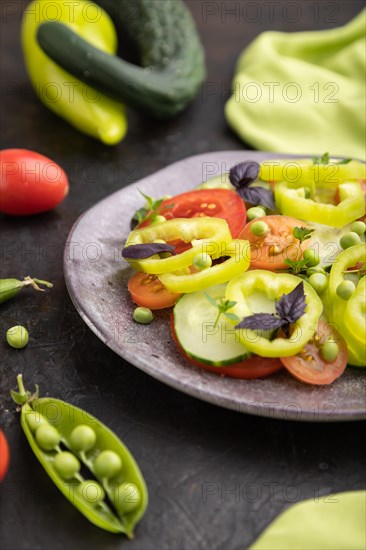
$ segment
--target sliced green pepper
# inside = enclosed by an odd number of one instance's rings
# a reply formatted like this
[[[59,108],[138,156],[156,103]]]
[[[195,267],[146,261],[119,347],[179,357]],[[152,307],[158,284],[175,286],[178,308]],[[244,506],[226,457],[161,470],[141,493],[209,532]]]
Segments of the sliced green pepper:
[[[192,248],[179,254],[166,258],[160,258],[156,256],[146,259],[137,260],[127,259],[133,269],[151,274],[160,274],[174,272],[192,265],[193,259],[197,254],[204,252],[208,254],[214,259],[222,256],[222,251],[232,240],[231,234],[227,223],[224,219],[207,217],[200,218],[177,218],[153,225],[132,231],[127,239],[126,246],[138,244],[151,243],[157,239],[167,241],[165,242],[180,240],[192,243]]]
[[[276,203],[282,214],[335,227],[340,227],[364,215],[365,211],[365,204],[364,195],[360,184],[356,181],[340,183],[338,189],[340,201],[338,205],[321,202],[315,202],[317,191],[314,185],[310,190],[311,198],[305,198],[305,190],[303,182],[291,183],[284,181],[275,184],[275,197]],[[333,195],[336,191],[335,187]]]
[[[36,37],[38,27],[42,22],[56,20],[67,24],[76,32],[95,46],[108,53],[115,53],[117,48],[117,40],[115,28],[109,16],[103,9],[89,1],[83,0],[76,2],[71,2],[60,0],[54,0],[50,3],[46,0],[35,0],[28,5],[23,15],[22,32],[22,43],[26,66],[34,89],[41,101],[50,109],[58,115],[62,117],[79,130],[100,140],[104,143],[110,145],[118,143],[124,136],[127,130],[127,122],[123,105],[80,81],[62,69],[45,54],[38,44]]]
[[[304,158],[299,159],[295,159],[277,160],[277,159],[265,161],[261,164],[260,179],[271,182],[286,181],[290,183],[301,182],[307,185],[321,183],[337,185],[347,180],[366,179],[366,165],[362,162],[353,160],[345,164],[339,164],[338,160],[331,161],[326,164],[314,164],[312,160]]]
[[[366,249],[365,244],[360,244],[351,247],[343,251],[337,258],[331,269],[328,287],[325,297],[325,301],[326,312],[329,320],[342,335],[346,341],[349,355],[348,361],[351,365],[358,366],[366,366],[366,322],[365,318],[366,310],[366,280],[365,276],[359,281],[356,290],[349,300],[342,299],[337,293],[337,289],[346,279],[347,270],[355,266],[360,262],[366,262]]]
[[[242,240],[233,240],[227,245],[221,248],[221,256],[230,256],[226,261],[203,270],[199,272],[186,274],[168,273],[160,275],[159,279],[169,291],[176,293],[186,293],[198,291],[226,282],[247,270],[250,264],[250,247],[248,241]]]
[[[291,292],[300,282],[304,282],[304,290],[307,307],[304,313],[293,325],[293,330],[289,338],[277,337],[273,339],[250,329],[238,329],[240,339],[247,348],[254,353],[264,357],[285,357],[297,354],[313,336],[316,330],[318,321],[322,312],[323,305],[321,300],[313,288],[308,283],[293,275],[281,273],[273,273],[263,270],[252,270],[238,276],[228,284],[226,294],[228,300],[236,302],[236,304],[230,311],[242,319],[255,313],[275,313],[275,300],[280,299],[282,295]]]

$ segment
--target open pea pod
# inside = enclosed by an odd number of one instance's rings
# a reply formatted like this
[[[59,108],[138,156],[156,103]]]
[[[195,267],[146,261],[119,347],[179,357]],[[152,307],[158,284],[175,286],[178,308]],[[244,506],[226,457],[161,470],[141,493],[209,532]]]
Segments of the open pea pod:
[[[14,401],[21,406],[21,426],[35,455],[55,484],[68,500],[86,517],[95,525],[110,532],[123,533],[132,539],[134,528],[145,512],[148,502],[148,494],[146,485],[138,465],[127,448],[117,436],[101,422],[85,411],[66,402],[52,398],[38,398],[38,388],[35,396],[31,396],[24,388],[21,375],[18,375],[19,393],[11,391]],[[91,473],[90,479],[86,479],[80,472],[81,462]]]

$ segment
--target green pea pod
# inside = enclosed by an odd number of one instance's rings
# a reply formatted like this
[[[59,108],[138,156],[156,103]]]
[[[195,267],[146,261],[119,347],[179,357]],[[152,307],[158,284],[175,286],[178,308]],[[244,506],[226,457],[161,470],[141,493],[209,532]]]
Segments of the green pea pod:
[[[77,2],[70,2],[62,0],[54,0],[50,3],[46,0],[35,0],[27,6],[22,19],[22,44],[26,67],[33,87],[40,100],[51,110],[81,131],[100,140],[107,145],[113,145],[117,143],[125,136],[127,129],[127,122],[123,105],[75,78],[52,61],[43,51],[37,43],[36,35],[39,25],[46,21],[57,21],[65,23],[79,35],[104,52],[111,54],[115,53],[117,48],[117,38],[115,28],[109,16],[103,9],[92,2],[81,0]]]
[[[11,391],[12,398],[21,408],[21,425],[31,447],[37,458],[60,491],[90,522],[101,528],[114,533],[124,533],[132,539],[134,528],[145,512],[148,502],[148,493],[144,479],[136,462],[127,448],[115,434],[101,422],[87,412],[61,400],[50,398],[38,398],[38,386],[34,396],[24,390],[22,375],[18,375],[19,393]],[[69,476],[61,475],[55,459],[66,451],[71,452],[91,473],[103,488],[101,492],[106,494],[108,499],[87,498],[80,489],[85,489],[90,482],[90,488],[95,488],[95,481],[85,479],[77,470]],[[118,466],[115,470],[108,464],[101,468],[101,459],[95,469],[96,460],[105,450],[114,456],[118,455]],[[80,429],[94,434],[89,445],[80,450],[82,446]],[[53,437],[56,433],[56,439],[44,438],[45,424]],[[103,476],[99,475],[102,470]]]
[[[4,279],[0,279],[0,304],[16,296],[24,286],[31,286],[35,289],[39,291],[43,291],[45,289],[42,289],[38,286],[39,284],[47,286],[48,288],[52,288],[53,284],[36,278],[32,278],[28,276],[29,277],[25,277],[23,281],[13,278]]]

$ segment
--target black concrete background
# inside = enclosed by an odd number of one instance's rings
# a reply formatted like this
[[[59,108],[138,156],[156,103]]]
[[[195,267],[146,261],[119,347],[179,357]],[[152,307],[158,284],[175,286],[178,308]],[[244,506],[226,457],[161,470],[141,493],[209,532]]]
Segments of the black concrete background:
[[[127,363],[106,348],[84,324],[71,303],[63,279],[62,254],[66,236],[79,215],[108,194],[170,163],[193,154],[217,150],[247,148],[227,127],[223,112],[236,59],[244,47],[260,32],[270,29],[289,31],[332,28],[345,23],[360,11],[364,3],[358,0],[274,2],[248,2],[188,1],[206,49],[208,70],[207,82],[194,102],[183,114],[169,121],[157,122],[129,110],[129,133],[119,146],[108,147],[79,133],[40,104],[30,87],[23,62],[19,38],[21,15],[27,2],[1,2],[1,148],[21,147],[39,151],[62,165],[69,173],[71,188],[69,196],[56,211],[29,218],[0,217],[2,277],[32,275],[54,281],[54,289],[43,295],[25,291],[16,299],[1,306],[0,331],[1,423],[10,443],[11,463],[7,477],[1,486],[0,544],[3,549],[114,549],[234,549],[247,547],[283,508],[303,498],[321,498],[334,492],[363,488],[365,484],[364,451],[362,444],[362,423],[332,424],[308,424],[266,419],[232,412],[198,401],[161,384]],[[93,526],[68,503],[58,491],[36,460],[19,425],[19,419],[9,395],[19,372],[23,372],[26,385],[39,384],[43,394],[61,398],[87,410],[101,419],[123,439],[138,460],[150,490],[150,504],[133,541],[107,533]],[[5,341],[5,330],[15,324],[24,324],[30,330],[30,344],[22,351],[10,350]],[[121,53],[134,57],[126,46]]]

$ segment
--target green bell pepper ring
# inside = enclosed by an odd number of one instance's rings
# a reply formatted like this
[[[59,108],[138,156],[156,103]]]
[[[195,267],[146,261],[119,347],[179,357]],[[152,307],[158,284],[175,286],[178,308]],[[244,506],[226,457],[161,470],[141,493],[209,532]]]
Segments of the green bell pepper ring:
[[[68,25],[76,32],[95,46],[108,53],[115,53],[117,48],[117,40],[115,28],[108,14],[94,3],[84,0],[80,0],[76,3],[60,0],[54,0],[50,3],[46,0],[35,0],[28,5],[23,15],[21,32],[22,38],[22,45],[27,69],[31,82],[37,95],[44,105],[82,132],[96,138],[109,145],[117,144],[124,136],[127,130],[127,122],[123,105],[80,81],[62,69],[45,54],[38,44],[36,37],[38,27],[42,22],[55,20],[60,21]]]
[[[168,290],[175,293],[187,293],[204,290],[209,287],[224,283],[246,271],[250,264],[250,247],[248,241],[242,240],[233,240],[228,245],[221,247],[221,255],[230,257],[222,263],[207,268],[199,272],[186,274],[169,273],[161,274],[158,278]]]
[[[227,222],[220,218],[203,217],[201,218],[177,218],[153,225],[132,231],[129,235],[125,247],[136,244],[152,243],[155,240],[174,241],[180,239],[187,243],[192,242],[192,248],[179,254],[166,258],[161,258],[156,255],[148,259],[134,260],[126,258],[132,267],[136,270],[151,274],[158,274],[174,272],[192,265],[193,259],[197,254],[204,252],[210,254],[214,259],[220,257],[222,248],[232,241],[231,234]]]
[[[366,278],[364,275],[361,280],[360,280],[354,293],[348,301],[346,307],[344,314],[344,322],[351,330],[354,336],[364,347],[366,354]]]
[[[351,247],[340,253],[336,261],[331,268],[328,287],[325,296],[324,302],[328,319],[342,335],[346,341],[348,349],[348,362],[352,365],[362,367],[366,366],[366,335],[365,324],[366,302],[366,281],[365,276],[360,280],[354,293],[348,301],[343,299],[337,295],[337,289],[339,285],[345,281],[347,270],[361,262],[366,262],[366,251],[365,244],[362,243]]]
[[[286,181],[290,183],[302,182],[304,184],[308,185],[320,183],[338,185],[343,182],[349,180],[366,179],[366,164],[362,162],[353,160],[345,164],[339,164],[338,160],[331,161],[326,164],[313,164],[312,160],[304,158],[285,160],[270,160],[261,162],[260,179],[264,181],[271,182]]]
[[[355,219],[363,216],[365,212],[365,204],[364,195],[359,182],[355,181],[342,183],[338,185],[339,196],[340,200],[339,204],[329,204],[322,202],[315,202],[317,191],[314,187],[310,189],[312,198],[305,198],[304,193],[304,186],[303,182],[291,183],[283,181],[275,184],[275,200],[278,207],[282,214],[335,227],[340,227],[349,223]]]
[[[323,309],[323,303],[311,285],[294,275],[282,273],[274,273],[263,270],[252,270],[240,275],[227,284],[226,299],[237,303],[230,311],[242,319],[255,313],[275,313],[275,300],[280,299],[282,295],[291,292],[300,282],[304,283],[305,298],[307,306],[305,312],[293,325],[293,329],[289,338],[277,337],[271,340],[257,331],[249,329],[238,329],[240,339],[247,349],[256,354],[265,357],[285,357],[294,355],[301,351],[314,334],[316,330],[318,321]]]

